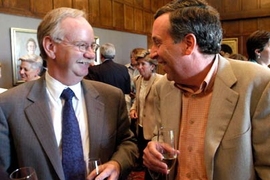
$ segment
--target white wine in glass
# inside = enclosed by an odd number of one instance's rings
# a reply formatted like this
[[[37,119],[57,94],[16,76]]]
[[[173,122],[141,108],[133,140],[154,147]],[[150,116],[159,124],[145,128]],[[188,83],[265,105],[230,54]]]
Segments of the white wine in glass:
[[[176,142],[174,130],[172,128],[162,127],[161,127],[158,132],[158,139],[157,137],[158,142],[162,145],[162,149],[161,152],[164,158],[162,161],[167,164],[169,172],[175,163],[177,157],[177,153],[175,152]],[[168,179],[167,175],[166,178],[167,179]]]

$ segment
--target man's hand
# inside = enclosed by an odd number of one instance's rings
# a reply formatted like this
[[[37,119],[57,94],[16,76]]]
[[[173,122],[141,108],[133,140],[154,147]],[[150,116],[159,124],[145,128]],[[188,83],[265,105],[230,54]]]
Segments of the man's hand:
[[[163,148],[162,144],[159,143],[155,141],[150,141],[147,146],[144,150],[143,160],[143,164],[150,170],[161,173],[166,174],[168,173],[168,168],[166,164],[167,163],[162,162],[163,158],[164,158],[163,155],[159,152],[162,152],[163,149],[167,147],[164,146]],[[173,150],[178,154],[179,154],[179,151],[177,150]]]
[[[109,180],[114,180],[119,178],[120,172],[120,165],[115,161],[110,161],[106,163],[99,166],[99,174],[97,175],[95,170],[91,172],[90,173],[87,177],[87,180],[91,180],[95,179],[96,180],[102,180],[107,178]]]

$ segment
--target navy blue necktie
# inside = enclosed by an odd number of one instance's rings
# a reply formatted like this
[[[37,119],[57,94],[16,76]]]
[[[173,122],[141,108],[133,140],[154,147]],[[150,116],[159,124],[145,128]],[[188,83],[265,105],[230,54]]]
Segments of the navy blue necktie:
[[[65,180],[85,180],[86,172],[86,166],[84,160],[82,144],[79,126],[75,113],[74,109],[72,105],[72,100],[73,96],[75,96],[73,91],[69,88],[66,89],[62,91],[61,97],[65,100],[62,113],[62,163],[65,176]]]

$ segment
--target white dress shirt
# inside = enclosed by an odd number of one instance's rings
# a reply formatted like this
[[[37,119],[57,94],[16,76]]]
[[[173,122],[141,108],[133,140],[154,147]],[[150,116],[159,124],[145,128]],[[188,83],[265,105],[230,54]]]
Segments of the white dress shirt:
[[[51,112],[53,123],[54,130],[59,150],[60,156],[62,151],[61,147],[62,131],[62,110],[64,102],[65,101],[60,98],[62,91],[68,87],[74,92],[75,96],[72,100],[73,106],[79,125],[82,141],[84,155],[84,159],[88,159],[89,151],[89,139],[88,124],[86,106],[82,86],[81,88],[81,83],[71,86],[67,86],[58,81],[52,77],[50,76],[48,72],[47,71],[45,75],[46,83],[46,88],[49,100],[49,105]]]

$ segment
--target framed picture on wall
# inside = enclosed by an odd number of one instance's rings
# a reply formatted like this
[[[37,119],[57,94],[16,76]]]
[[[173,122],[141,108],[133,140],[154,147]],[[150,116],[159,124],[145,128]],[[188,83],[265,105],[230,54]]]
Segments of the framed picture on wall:
[[[96,52],[95,61],[96,66],[97,65],[101,63],[100,56],[100,48],[98,48],[98,50]],[[97,36],[95,36],[95,43],[99,44],[100,46],[99,42],[100,44],[99,37]]]
[[[35,54],[39,55],[40,54],[40,50],[39,49],[36,35],[37,31],[33,29],[27,29],[11,27],[11,40],[12,58],[13,78],[13,85],[17,85],[22,83],[25,82],[21,79],[19,71],[20,69],[20,62],[19,58],[25,55],[30,54]]]
[[[225,38],[223,39],[222,40],[222,44],[226,44],[230,46],[232,49],[233,53],[231,54],[237,54],[238,52],[238,38]]]

